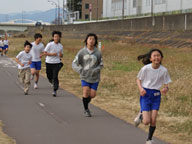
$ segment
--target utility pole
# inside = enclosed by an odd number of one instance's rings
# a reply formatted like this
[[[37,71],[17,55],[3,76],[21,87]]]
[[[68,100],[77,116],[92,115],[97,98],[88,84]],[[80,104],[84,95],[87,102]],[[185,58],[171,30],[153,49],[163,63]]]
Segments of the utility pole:
[[[59,11],[57,11],[59,8],[59,0],[58,0],[58,4],[55,2],[51,0],[49,0],[47,1],[53,3],[51,4],[56,6],[55,11],[55,24],[56,26],[57,21],[59,21]],[[58,17],[57,15],[58,12]],[[59,23],[58,22],[58,24],[59,24]]]
[[[183,0],[180,0],[180,8],[182,14],[183,3]]]
[[[124,19],[124,10],[125,4],[125,0],[122,0],[122,19]]]
[[[153,0],[151,0],[151,16],[153,16]]]
[[[152,22],[152,26],[155,26],[154,11],[154,2],[155,1],[151,0],[151,12]]]
[[[60,25],[60,7],[59,0],[58,1],[58,25]]]
[[[62,20],[62,24],[64,24],[64,17],[65,5],[65,0],[63,0],[63,13]]]
[[[99,4],[99,0],[97,0],[97,22],[99,18],[98,19],[98,14]]]

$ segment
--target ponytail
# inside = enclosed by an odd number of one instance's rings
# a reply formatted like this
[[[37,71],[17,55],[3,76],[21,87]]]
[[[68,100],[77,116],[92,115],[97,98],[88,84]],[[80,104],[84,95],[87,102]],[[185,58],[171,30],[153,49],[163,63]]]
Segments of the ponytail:
[[[145,65],[152,63],[150,60],[151,56],[154,51],[158,51],[163,59],[163,53],[158,49],[151,49],[148,53],[141,55],[140,54],[137,58],[139,62],[142,58],[142,63]]]

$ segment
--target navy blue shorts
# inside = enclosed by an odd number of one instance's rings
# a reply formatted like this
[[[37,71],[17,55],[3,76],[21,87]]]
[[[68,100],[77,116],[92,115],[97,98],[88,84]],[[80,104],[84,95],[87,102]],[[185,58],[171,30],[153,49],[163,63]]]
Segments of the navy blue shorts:
[[[3,50],[8,49],[8,45],[4,45]]]
[[[32,62],[32,65],[31,63],[30,68],[33,68],[37,70],[41,70],[41,61],[37,62]]]
[[[146,111],[159,110],[160,106],[161,98],[161,92],[159,90],[155,90],[143,88],[147,91],[146,92],[145,96],[140,96],[140,101],[141,111]]]
[[[93,83],[89,83],[83,80],[81,80],[81,84],[83,88],[84,87],[86,86],[90,88],[90,89],[94,89],[96,92],[99,84],[99,82]]]

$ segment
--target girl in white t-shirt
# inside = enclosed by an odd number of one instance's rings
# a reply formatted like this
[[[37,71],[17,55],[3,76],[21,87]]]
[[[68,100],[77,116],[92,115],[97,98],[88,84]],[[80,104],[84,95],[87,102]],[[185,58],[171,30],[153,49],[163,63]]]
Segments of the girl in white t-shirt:
[[[44,55],[46,56],[46,71],[47,77],[49,81],[53,86],[53,90],[52,94],[55,98],[57,93],[57,91],[59,87],[59,82],[58,75],[60,70],[63,65],[61,61],[61,59],[63,56],[63,46],[60,42],[62,34],[60,31],[53,31],[52,34],[53,41],[49,42],[46,47],[44,51]]]
[[[150,124],[149,133],[146,143],[147,144],[152,144],[152,139],[156,126],[156,121],[161,100],[161,93],[166,94],[168,91],[168,85],[171,81],[168,71],[165,67],[161,65],[163,58],[163,53],[158,49],[152,49],[146,54],[138,56],[138,60],[142,60],[142,61],[144,65],[138,74],[137,79],[137,83],[140,93],[140,101],[141,113],[135,118],[134,123],[135,121],[135,126],[139,125],[141,121],[146,125]],[[164,86],[160,92],[160,90],[162,86],[163,84]]]

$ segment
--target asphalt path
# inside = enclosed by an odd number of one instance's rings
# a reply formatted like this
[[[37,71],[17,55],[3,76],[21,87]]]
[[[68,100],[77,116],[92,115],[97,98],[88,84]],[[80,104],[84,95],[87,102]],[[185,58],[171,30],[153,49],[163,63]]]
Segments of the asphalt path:
[[[124,121],[117,118],[103,110],[90,104],[90,108],[93,114],[93,117],[84,117],[83,112],[83,107],[81,99],[62,89],[58,90],[58,97],[51,97],[52,89],[47,79],[40,77],[39,85],[39,89],[33,89],[33,83],[28,95],[24,95],[22,87],[18,80],[18,71],[15,62],[8,58],[0,56],[0,120],[2,120],[4,124],[3,130],[11,137],[16,140],[17,144],[145,144],[147,133],[140,129]],[[154,137],[155,144],[166,144],[166,143]]]

